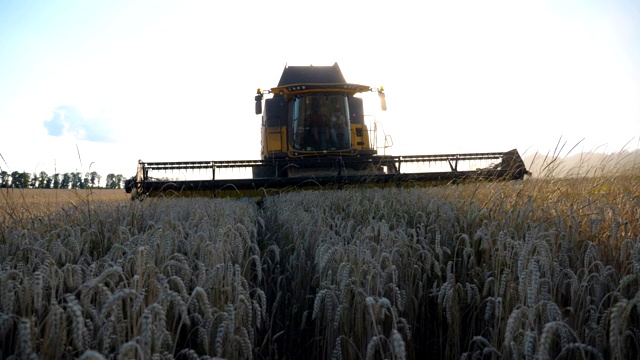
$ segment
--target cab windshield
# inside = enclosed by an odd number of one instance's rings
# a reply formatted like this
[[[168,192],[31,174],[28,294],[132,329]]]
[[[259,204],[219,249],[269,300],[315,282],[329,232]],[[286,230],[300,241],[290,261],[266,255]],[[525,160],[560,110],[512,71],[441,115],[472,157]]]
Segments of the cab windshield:
[[[289,103],[290,141],[293,149],[305,151],[326,151],[345,150],[351,148],[350,124],[347,97],[342,94],[314,94],[297,97]]]

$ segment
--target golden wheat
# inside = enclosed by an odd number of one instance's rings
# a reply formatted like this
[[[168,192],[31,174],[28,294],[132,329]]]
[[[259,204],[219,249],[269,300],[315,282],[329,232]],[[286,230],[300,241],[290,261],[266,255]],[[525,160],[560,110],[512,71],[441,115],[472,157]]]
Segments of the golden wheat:
[[[291,193],[265,198],[261,209],[251,202],[220,199],[148,199],[143,202],[98,202],[88,195],[72,203],[35,205],[28,211],[21,210],[20,198],[12,199],[0,220],[0,334],[7,341],[1,345],[2,356],[54,358],[225,358],[232,359],[313,357],[343,359],[382,358],[396,359],[439,358],[634,358],[640,354],[640,322],[637,317],[640,299],[640,182],[636,175],[612,180],[582,178],[570,180],[536,179],[502,184],[486,183],[428,188],[352,189],[337,191]]]

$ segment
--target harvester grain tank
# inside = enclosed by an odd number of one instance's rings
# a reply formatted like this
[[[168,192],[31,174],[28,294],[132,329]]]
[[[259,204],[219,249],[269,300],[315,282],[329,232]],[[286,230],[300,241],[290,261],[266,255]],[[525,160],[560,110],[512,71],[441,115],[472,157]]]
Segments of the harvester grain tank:
[[[222,196],[251,196],[302,188],[327,188],[350,186],[420,184],[444,183],[453,181],[508,180],[522,179],[528,172],[517,150],[502,152],[397,156],[378,154],[376,121],[366,121],[361,93],[378,93],[382,110],[386,110],[384,89],[346,82],[337,63],[331,66],[286,66],[276,87],[264,90],[258,89],[255,99],[255,114],[261,115],[261,154],[259,160],[195,161],[173,162],[138,162],[137,174],[126,181],[125,190],[135,198],[164,194]],[[165,174],[186,171],[205,172],[208,177],[197,179],[172,179]],[[229,169],[248,169],[252,176],[245,178],[219,178],[219,173]],[[428,170],[402,172],[403,168],[412,167],[417,164],[428,164]],[[161,172],[165,177],[157,177]]]

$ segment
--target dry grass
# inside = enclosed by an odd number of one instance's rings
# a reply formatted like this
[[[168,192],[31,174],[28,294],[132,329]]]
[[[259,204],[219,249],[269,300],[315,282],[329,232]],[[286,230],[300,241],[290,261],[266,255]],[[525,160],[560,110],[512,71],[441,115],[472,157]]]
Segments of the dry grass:
[[[45,216],[53,212],[66,209],[70,207],[88,206],[92,203],[126,202],[131,196],[121,189],[88,189],[84,190],[72,189],[24,189],[0,188],[0,225],[5,224],[9,221],[20,221],[24,222],[34,217],[41,216]]]
[[[7,202],[22,202],[26,205],[30,205],[46,204],[51,205],[80,200],[88,198],[93,201],[120,201],[129,199],[130,195],[125,193],[124,189],[88,189],[84,190],[76,189],[19,189],[5,188],[0,190],[2,194],[0,205]]]

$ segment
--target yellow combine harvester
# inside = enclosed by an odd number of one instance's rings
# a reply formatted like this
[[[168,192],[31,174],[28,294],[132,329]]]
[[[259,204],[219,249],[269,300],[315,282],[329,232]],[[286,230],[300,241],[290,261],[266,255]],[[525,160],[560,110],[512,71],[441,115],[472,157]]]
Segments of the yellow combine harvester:
[[[259,196],[298,188],[341,188],[347,186],[368,186],[401,185],[407,183],[445,183],[457,181],[502,180],[522,179],[528,172],[517,150],[502,152],[401,156],[379,155],[377,145],[377,131],[375,123],[365,121],[363,99],[356,95],[369,92],[378,92],[382,110],[387,110],[383,89],[346,82],[337,63],[332,66],[286,66],[277,87],[266,90],[259,89],[255,98],[255,112],[262,115],[261,138],[262,148],[260,160],[195,161],[175,162],[139,162],[136,175],[126,181],[125,190],[135,198],[165,194],[208,196]],[[226,170],[244,170],[251,175],[244,178],[223,178],[219,176]],[[186,172],[201,175],[199,179],[172,179],[171,174]],[[427,165],[427,171],[416,165]],[[402,172],[407,168],[414,169],[408,172]]]

